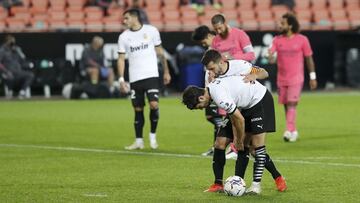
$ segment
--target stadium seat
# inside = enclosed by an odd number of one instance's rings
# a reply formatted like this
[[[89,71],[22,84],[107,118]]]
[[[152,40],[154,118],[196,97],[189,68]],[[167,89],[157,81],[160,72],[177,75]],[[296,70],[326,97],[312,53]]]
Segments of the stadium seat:
[[[67,14],[67,19],[70,20],[83,20],[84,18],[84,12],[73,11],[69,11]]]
[[[239,13],[239,16],[242,22],[251,21],[256,21],[256,19],[255,12],[253,10],[249,10],[239,11],[239,7],[238,9]]]
[[[271,31],[276,30],[276,22],[273,20],[260,20],[258,21],[259,29],[259,30],[264,31]]]
[[[85,31],[88,32],[102,32],[104,27],[104,25],[101,19],[85,19]]]
[[[7,25],[7,31],[12,32],[20,32],[25,31],[26,27],[26,22],[25,24],[24,20],[17,18],[11,17],[9,17],[5,19],[5,21]]]
[[[183,29],[181,30],[185,31],[189,31],[191,32],[199,26],[200,26],[198,19],[196,18],[192,19],[188,18],[187,19],[183,19],[182,21],[183,23],[182,27]]]
[[[351,28],[354,29],[356,29],[360,27],[360,8],[357,10],[351,10],[351,12],[348,12],[348,16]]]
[[[66,19],[67,13],[64,11],[50,11],[49,9],[48,13],[50,17],[50,20],[55,21],[64,21]]]
[[[46,13],[44,14],[37,14],[32,16],[32,19],[37,20],[48,20],[49,19],[49,15]]]
[[[238,6],[237,10],[239,11],[239,12],[248,10],[253,9],[254,5],[254,0],[240,0]]]
[[[151,21],[151,25],[155,26],[159,31],[162,31],[164,28],[164,22],[161,20],[157,20],[159,21]]]
[[[222,0],[221,2],[222,8],[226,10],[229,9],[233,9],[237,7],[239,5],[238,0]]]
[[[171,10],[165,9],[163,9],[163,17],[165,22],[170,21],[174,21],[176,20],[180,21],[180,13],[178,9]]]
[[[46,14],[48,9],[47,7],[31,7],[30,10],[31,14],[34,15],[42,14]]]
[[[181,8],[180,6],[181,19],[187,21],[188,19],[191,20],[197,20],[198,16],[198,15],[195,9],[192,8],[187,6],[182,6]]]
[[[49,22],[49,30],[51,31],[55,31],[65,29],[67,29],[67,23],[63,20],[52,20],[50,21]]]
[[[32,7],[37,8],[48,8],[49,2],[48,0],[31,0]]]
[[[29,13],[29,11],[28,7],[22,6],[14,6],[10,8],[10,14],[12,15],[16,15],[16,13]]]
[[[289,8],[287,6],[281,5],[274,5],[276,6],[272,6],[271,8],[273,15],[273,19],[276,21],[280,20],[283,15],[288,12],[289,12]]]
[[[8,18],[8,12],[5,8],[1,7],[0,8],[0,22],[4,22],[4,20],[7,16]]]
[[[220,11],[212,7],[210,7],[206,6],[204,10],[204,15],[206,18],[210,18],[211,19],[214,15],[219,14],[220,14]]]
[[[154,21],[161,21],[163,17],[162,14],[161,10],[156,10],[158,11],[152,10],[150,10],[146,12],[149,20],[150,22],[150,23]]]
[[[23,21],[24,21],[25,24],[28,24],[30,22],[32,15],[31,17],[31,13],[27,12],[17,12],[14,16],[13,14],[13,18],[20,19]]]
[[[294,10],[305,10],[310,8],[310,5],[311,1],[309,0],[295,0],[295,3]]]
[[[104,28],[103,26],[104,31],[109,32],[120,32],[123,28],[122,23],[120,18],[114,15],[110,16],[107,16],[103,18],[103,22]]]
[[[86,2],[86,0],[67,0],[68,8],[66,9],[73,10],[82,10],[82,9],[84,6]]]
[[[359,0],[345,0],[345,5],[347,9],[355,8],[356,9],[360,7],[360,3]]]
[[[161,9],[162,5],[162,0],[146,0],[145,3],[145,9],[148,11],[159,11]]]
[[[312,0],[311,3],[311,7],[314,11],[317,10],[322,10],[327,8],[327,0]]]
[[[300,25],[300,29],[303,30],[311,30],[312,24],[311,20],[309,19],[298,19]]]
[[[182,31],[182,22],[179,20],[166,20],[164,23],[164,25],[163,30],[166,31],[175,32]]]
[[[242,19],[241,23],[241,27],[243,30],[250,31],[255,31],[259,29],[259,25],[257,21],[255,19],[253,20],[249,20],[243,21]]]
[[[5,32],[6,30],[6,26],[5,21],[1,20],[0,23],[0,32]]]
[[[68,29],[73,29],[77,31],[84,31],[85,27],[85,23],[83,19],[77,19],[79,20],[71,19],[67,18],[69,19],[66,20]]]
[[[95,6],[88,6],[90,7],[85,7],[84,10],[86,18],[86,19],[91,20],[101,20],[103,18],[104,14],[103,10],[99,7]]]
[[[59,11],[61,11],[65,9],[66,5],[66,1],[62,0],[63,1],[55,0],[49,0],[50,4],[50,9],[56,11],[54,10]]]
[[[30,23],[30,31],[37,32],[44,32],[48,31],[49,27],[49,25],[47,19],[35,19],[33,18]]]
[[[313,17],[313,14],[311,9],[307,9],[301,10],[299,9],[295,11],[296,17],[297,15],[298,20],[306,20],[311,21]]]
[[[329,7],[330,10],[339,9],[343,9],[344,7],[344,0],[330,0],[328,1]]]
[[[330,18],[328,10],[326,8],[324,9],[317,10],[315,11],[317,12],[313,11],[313,17],[314,23],[312,27],[312,30],[331,30],[332,28],[332,22]]]
[[[255,9],[260,10],[265,10],[270,8],[271,6],[271,2],[272,4],[271,0],[255,0]]]
[[[164,11],[169,10],[173,10],[178,9],[180,4],[179,0],[163,0],[163,9]]]

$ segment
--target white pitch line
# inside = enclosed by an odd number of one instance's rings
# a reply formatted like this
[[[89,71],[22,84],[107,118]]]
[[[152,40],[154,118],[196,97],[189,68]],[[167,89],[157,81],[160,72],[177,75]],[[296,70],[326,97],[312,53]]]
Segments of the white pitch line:
[[[212,158],[207,156],[207,157],[199,155],[183,154],[152,152],[132,151],[118,150],[96,149],[92,148],[88,148],[66,147],[45,146],[37,145],[29,145],[9,144],[0,144],[0,147],[26,148],[27,148],[51,150],[66,151],[88,152],[99,153],[105,153],[128,154],[136,155],[159,156],[173,157],[184,158]],[[312,161],[296,160],[291,160],[287,159],[277,158],[278,159],[273,159],[274,161],[279,162],[297,164],[321,165],[333,166],[348,167],[360,168],[360,164],[351,164],[341,163],[323,162]],[[326,159],[329,157],[325,157]]]
[[[96,193],[94,194],[83,194],[83,196],[88,197],[98,197],[103,198],[108,196],[105,194]]]

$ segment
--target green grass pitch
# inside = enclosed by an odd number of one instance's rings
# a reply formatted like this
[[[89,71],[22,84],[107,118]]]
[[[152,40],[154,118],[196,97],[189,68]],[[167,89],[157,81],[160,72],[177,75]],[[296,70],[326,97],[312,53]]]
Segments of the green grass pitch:
[[[209,148],[212,138],[212,126],[205,120],[203,111],[189,111],[180,102],[180,98],[162,98],[160,102],[160,120],[158,131],[159,150],[154,151],[149,149],[148,136],[149,129],[148,110],[146,110],[146,124],[144,130],[146,148],[138,153],[126,152],[123,147],[133,142],[133,113],[129,100],[59,101],[0,101],[0,202],[358,202],[360,187],[360,123],[360,93],[304,93],[298,109],[298,126],[300,137],[297,143],[284,143],[281,135],[285,127],[283,107],[275,103],[277,119],[277,132],[267,136],[267,149],[278,168],[287,180],[288,190],[283,193],[277,192],[273,181],[269,173],[265,170],[262,183],[262,194],[258,196],[228,197],[223,194],[211,194],[202,192],[213,182],[211,158],[201,157],[201,153]],[[228,160],[226,164],[224,178],[233,175],[235,160]],[[252,160],[247,170],[245,181],[249,185],[252,179]]]

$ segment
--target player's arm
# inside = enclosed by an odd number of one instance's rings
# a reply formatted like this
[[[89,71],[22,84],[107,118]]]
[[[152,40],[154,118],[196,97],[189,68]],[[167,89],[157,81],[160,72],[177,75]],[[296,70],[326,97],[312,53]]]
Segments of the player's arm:
[[[314,61],[312,56],[305,56],[305,60],[307,68],[309,73],[310,79],[309,84],[310,82],[310,89],[313,90],[317,88],[317,84],[315,68]]]
[[[155,49],[158,57],[161,63],[164,70],[164,76],[163,74],[164,84],[166,85],[170,83],[171,79],[170,73],[169,70],[167,61],[165,57],[164,51],[161,45],[157,46],[156,45]]]
[[[119,76],[120,90],[121,92],[126,93],[127,91],[127,90],[124,78],[125,66],[125,53],[119,53],[117,64],[118,72]]]
[[[265,69],[255,66],[252,66],[251,69],[250,74],[249,74],[244,77],[244,81],[247,82],[254,81],[258,79],[263,79],[268,78],[269,74],[268,73]]]
[[[235,130],[234,134],[236,137],[236,139],[234,139],[235,143],[234,143],[236,148],[241,151],[244,150],[245,129],[245,120],[240,111],[236,108],[234,112],[231,115],[230,113],[230,118],[232,122],[233,128]]]
[[[235,59],[239,59],[247,61],[253,61],[255,58],[255,53],[249,37],[244,31],[240,31],[238,34],[237,39],[238,37],[238,45],[242,50],[243,53],[238,52],[234,54],[233,54],[232,58]]]

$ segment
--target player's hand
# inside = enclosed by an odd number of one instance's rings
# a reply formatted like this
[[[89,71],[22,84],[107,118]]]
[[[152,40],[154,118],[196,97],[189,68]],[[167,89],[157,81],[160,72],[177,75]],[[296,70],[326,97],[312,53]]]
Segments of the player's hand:
[[[129,88],[127,84],[125,83],[127,82],[120,82],[120,91],[121,93],[125,93],[125,94],[129,92]]]
[[[245,83],[252,82],[250,81],[255,81],[257,78],[255,74],[248,74],[250,75],[246,75],[243,80]]]
[[[234,140],[234,144],[236,149],[239,151],[243,151],[244,150],[244,146],[243,142],[242,142],[237,139],[238,140]]]
[[[164,83],[164,85],[166,85],[170,84],[171,79],[171,75],[168,73],[164,73],[163,77]]]
[[[309,81],[310,87],[311,90],[315,90],[317,87],[317,80],[315,79],[316,80],[311,80]]]

